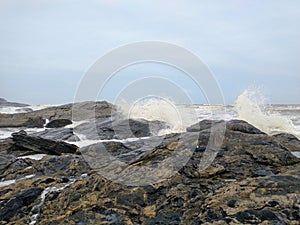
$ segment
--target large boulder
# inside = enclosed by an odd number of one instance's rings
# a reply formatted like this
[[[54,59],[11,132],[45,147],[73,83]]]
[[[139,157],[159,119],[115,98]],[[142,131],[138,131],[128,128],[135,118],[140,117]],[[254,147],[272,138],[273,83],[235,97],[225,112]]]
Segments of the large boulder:
[[[256,134],[266,134],[252,125],[242,120],[233,120],[229,121],[219,120],[203,120],[199,122],[195,124],[194,124],[187,128],[187,132],[198,132],[203,130],[210,129],[214,126],[222,125],[222,126],[226,127],[227,130],[238,131],[243,133]]]
[[[60,128],[73,123],[72,122],[72,121],[68,119],[56,119],[54,120],[53,120],[48,123],[47,123],[45,127],[48,128]]]
[[[98,118],[100,119],[90,121],[86,123],[80,125],[75,128],[75,132],[84,135],[87,139],[98,140],[98,139],[102,140],[109,139],[117,139],[136,138],[157,135],[159,131],[170,127],[165,122],[159,121],[149,121],[142,119],[125,119],[103,118]]]

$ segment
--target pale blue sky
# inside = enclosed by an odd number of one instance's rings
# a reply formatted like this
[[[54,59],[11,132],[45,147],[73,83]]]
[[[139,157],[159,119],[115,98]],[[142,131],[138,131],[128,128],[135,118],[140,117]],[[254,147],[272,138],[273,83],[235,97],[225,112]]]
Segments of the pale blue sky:
[[[169,1],[107,0],[103,1],[55,0],[0,0],[0,96],[10,100],[35,104],[72,102],[80,80],[91,65],[100,57],[116,47],[137,41],[150,40],[164,41],[179,45],[190,50],[199,56],[212,70],[222,90],[226,103],[233,103],[239,94],[250,85],[262,87],[272,103],[300,103],[300,0],[293,0],[197,0],[183,1],[175,0]],[[123,80],[117,77],[109,84],[106,92],[101,97],[111,101],[122,86],[141,75],[161,75],[172,80],[188,92],[194,103],[205,103],[197,90],[179,71],[175,71],[171,68],[165,69],[155,66],[146,65],[129,68],[121,73],[129,74]]]

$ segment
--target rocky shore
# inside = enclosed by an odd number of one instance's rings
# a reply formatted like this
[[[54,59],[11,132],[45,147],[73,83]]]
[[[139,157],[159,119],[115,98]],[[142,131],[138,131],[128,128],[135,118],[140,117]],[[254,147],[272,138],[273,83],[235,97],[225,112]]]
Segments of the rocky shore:
[[[168,124],[160,121],[127,120],[115,114],[115,106],[105,102],[86,102],[77,104],[76,119],[85,121],[77,125],[74,120],[71,104],[25,113],[11,114],[0,114],[0,127],[13,127],[19,129],[11,137],[0,141],[0,224],[126,224],[130,225],[143,224],[182,224],[186,225],[207,224],[273,224],[279,225],[300,224],[300,160],[293,152],[300,152],[300,141],[292,134],[278,134],[271,137],[243,120],[223,121],[204,120],[187,128],[186,132],[158,136],[159,130],[168,128]],[[182,168],[167,163],[158,169],[157,177],[174,173],[173,175],[156,183],[139,186],[124,185],[128,177],[122,177],[124,182],[114,182],[107,178],[109,174],[136,173],[142,168],[158,165],[169,157],[178,149],[190,157]],[[221,147],[217,149],[214,160],[205,170],[198,168],[206,153],[212,127],[225,123],[226,129]],[[125,165],[124,169],[116,168],[103,176],[96,167],[87,162],[86,153],[96,161],[96,165],[103,166],[106,162],[98,161],[97,154],[104,147],[113,156]],[[75,131],[79,131],[91,140],[102,139],[107,140],[81,147],[75,143],[81,139]],[[23,130],[29,127],[47,127],[42,131],[29,133]],[[148,177],[141,177],[135,182],[147,182]],[[130,128],[130,133],[124,131],[126,127]]]

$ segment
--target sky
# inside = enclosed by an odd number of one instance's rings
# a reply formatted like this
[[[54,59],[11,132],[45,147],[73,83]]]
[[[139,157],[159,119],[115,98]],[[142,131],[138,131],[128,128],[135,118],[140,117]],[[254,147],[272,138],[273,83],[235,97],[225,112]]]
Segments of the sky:
[[[0,96],[8,100],[33,104],[59,104],[73,102],[80,83],[93,64],[104,55],[121,46],[136,42],[154,40],[178,45],[196,54],[211,71],[223,95],[225,104],[233,104],[239,95],[248,87],[257,87],[262,90],[271,103],[300,104],[300,0],[192,0],[188,1],[174,0],[170,1],[106,0],[0,0]],[[135,82],[135,86],[143,89],[138,80],[149,77],[157,77],[157,82],[152,84],[167,93],[167,89],[172,87],[166,83],[173,83],[182,93],[187,93],[192,103],[206,103],[205,93],[195,86],[189,77],[181,71],[170,66],[153,63],[141,63],[122,69],[113,76],[96,98],[113,102],[120,94],[121,90]]]

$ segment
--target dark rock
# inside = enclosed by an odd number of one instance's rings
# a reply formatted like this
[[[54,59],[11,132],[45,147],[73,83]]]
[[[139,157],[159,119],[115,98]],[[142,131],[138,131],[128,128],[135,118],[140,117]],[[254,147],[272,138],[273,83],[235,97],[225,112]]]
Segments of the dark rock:
[[[237,200],[233,199],[227,202],[227,206],[233,208],[236,206],[236,201]]]
[[[210,167],[203,171],[197,171],[200,162],[205,163],[202,158],[207,151],[206,149],[210,135],[209,130],[204,130],[199,133],[199,141],[193,155],[188,162],[180,171],[187,176],[196,177],[206,177],[219,175],[228,179],[243,179],[250,177],[257,176],[256,171],[262,175],[258,170],[270,171],[270,175],[275,172],[274,167],[278,167],[291,165],[299,163],[300,159],[296,157],[286,148],[279,143],[276,138],[265,135],[261,135],[251,134],[228,130],[225,133],[223,143],[219,150],[211,151],[211,155],[215,157]]]
[[[51,192],[46,195],[46,201],[50,201],[54,200],[59,196],[59,192],[55,191],[56,192]]]
[[[13,133],[12,135],[14,143],[14,145],[22,150],[27,151],[29,150],[38,153],[50,154],[55,155],[59,155],[63,153],[75,153],[78,148],[77,146],[63,142],[59,141],[55,141],[48,139],[46,139],[39,137],[30,136],[23,132],[19,132],[17,133]]]
[[[14,143],[12,139],[13,138],[6,138],[8,139],[1,140],[0,143],[0,152],[6,152],[13,148]]]
[[[289,149],[289,150],[294,151],[300,151],[300,140],[295,136],[291,134],[283,133],[279,133],[281,134],[272,135],[277,138],[276,139],[280,141],[280,143]]]
[[[187,132],[197,132],[208,129],[211,129],[212,126],[215,126],[226,122],[223,120],[203,120],[198,123],[194,124],[187,128]]]
[[[15,157],[11,155],[2,153],[0,153],[0,175],[6,170],[9,165],[15,161]]]
[[[273,207],[275,207],[279,205],[279,203],[278,202],[273,200],[274,201],[269,201],[268,204],[268,206]]]
[[[47,129],[44,131],[34,133],[30,134],[30,136],[39,137],[56,141],[79,141],[79,139],[74,133],[72,128],[58,128],[54,129]]]
[[[253,172],[255,173],[254,174],[257,176],[270,176],[275,174],[271,171],[263,170],[257,170]]]
[[[236,131],[243,132],[241,133],[258,134],[266,134],[255,127],[245,121],[239,120],[233,120],[225,122],[224,120],[203,120],[187,128],[187,132],[198,132],[203,130],[210,129],[214,126],[217,126],[223,124],[225,125],[227,130]]]
[[[112,118],[101,118],[96,120],[85,123],[80,125],[75,128],[76,133],[82,134],[86,136],[86,138],[94,140],[113,139],[122,139],[140,137],[144,137],[158,134],[160,130],[165,129],[170,127],[164,122],[160,121],[148,121],[141,119],[140,120],[128,119],[121,120]]]
[[[0,176],[1,177],[5,178],[7,180],[17,179],[24,178],[27,174],[28,176],[27,172],[31,173],[31,170],[25,171],[28,166],[29,168],[29,164],[23,159],[19,159],[17,158],[9,164],[7,164],[7,166]]]
[[[30,188],[20,192],[19,194],[12,198],[3,205],[0,209],[0,221],[8,221],[22,209],[20,208],[27,207],[40,195],[43,190],[42,188]]]
[[[72,121],[68,119],[57,119],[53,120],[46,124],[46,128],[58,128],[63,127],[67,125],[72,124]]]
[[[52,156],[46,157],[39,161],[33,164],[38,173],[40,173],[46,176],[51,176],[62,177],[61,180],[62,183],[66,183],[70,181],[71,180],[66,177],[70,177],[79,176],[84,173],[87,173],[90,169],[89,165],[87,163],[82,156],[74,155],[65,155],[61,156]],[[48,177],[47,179],[42,182],[49,182],[51,178]]]
[[[246,223],[257,224],[267,220],[268,221],[278,221],[279,219],[272,211],[268,210],[246,210],[236,214],[236,216],[237,220],[243,223]]]
[[[226,127],[228,130],[237,131],[244,133],[253,134],[264,134],[265,136],[265,133],[261,131],[252,125],[246,122],[247,121],[237,120],[231,120],[226,123]]]
[[[43,184],[41,183],[49,184],[55,181],[55,179],[51,178],[47,178],[47,179],[39,183]]]

